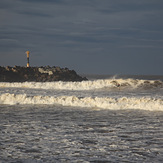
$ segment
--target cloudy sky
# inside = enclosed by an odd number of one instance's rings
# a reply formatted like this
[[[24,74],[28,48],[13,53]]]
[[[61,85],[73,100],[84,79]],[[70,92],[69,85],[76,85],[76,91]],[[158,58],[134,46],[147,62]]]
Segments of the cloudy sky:
[[[30,62],[31,66],[43,66],[47,65],[54,66],[67,67],[73,69],[79,73],[90,74],[138,74],[147,75],[151,74],[158,75],[163,75],[163,0],[0,0],[0,66],[26,65],[26,56],[25,51],[30,50]]]

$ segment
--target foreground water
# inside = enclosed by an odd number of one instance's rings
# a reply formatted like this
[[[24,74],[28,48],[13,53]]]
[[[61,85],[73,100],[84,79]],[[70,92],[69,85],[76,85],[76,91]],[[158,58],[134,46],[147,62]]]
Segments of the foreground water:
[[[0,162],[14,162],[31,163],[52,162],[163,162],[163,82],[159,80],[117,79],[105,79],[80,82],[30,83],[0,83]]]

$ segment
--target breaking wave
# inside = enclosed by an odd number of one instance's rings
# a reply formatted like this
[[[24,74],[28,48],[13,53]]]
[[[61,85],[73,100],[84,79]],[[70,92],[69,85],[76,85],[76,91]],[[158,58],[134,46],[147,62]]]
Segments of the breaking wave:
[[[129,79],[106,79],[104,80],[85,81],[79,82],[61,82],[63,81],[55,82],[25,82],[21,83],[21,82],[14,83],[4,82],[0,82],[0,87],[13,87],[22,88],[41,89],[51,89],[70,90],[90,90],[106,88],[130,88],[134,89],[139,88],[146,88],[144,89],[151,88],[163,88],[163,82],[158,80],[147,80]]]
[[[42,95],[34,96],[28,96],[25,94],[12,94],[6,93],[1,95],[0,96],[0,104],[4,104],[13,105],[19,104],[23,105],[28,104],[34,104],[57,105],[68,106],[81,107],[85,107],[99,109],[110,109],[114,110],[127,109],[139,109],[153,111],[163,111],[163,99],[157,98],[159,99],[148,97],[130,97],[132,98],[126,97],[117,98],[109,97],[96,97],[94,98],[90,97],[86,97],[66,96],[61,96],[57,97],[51,96],[40,96]]]

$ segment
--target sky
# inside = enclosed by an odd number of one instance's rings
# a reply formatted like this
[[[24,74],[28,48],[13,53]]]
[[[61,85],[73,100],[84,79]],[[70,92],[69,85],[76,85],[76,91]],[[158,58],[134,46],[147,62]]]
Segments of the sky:
[[[95,74],[128,75],[163,75],[163,0],[0,0],[0,66],[12,66],[16,65],[21,66],[26,66],[26,51],[30,51],[30,66],[52,66],[67,67],[74,70],[78,73],[83,74]]]

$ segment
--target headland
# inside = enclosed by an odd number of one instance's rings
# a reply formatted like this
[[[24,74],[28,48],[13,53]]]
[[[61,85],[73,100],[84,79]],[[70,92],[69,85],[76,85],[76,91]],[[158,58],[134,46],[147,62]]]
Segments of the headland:
[[[53,66],[53,67],[48,66],[34,67],[27,67],[17,66],[11,67],[9,66],[5,67],[1,67],[0,65],[0,82],[27,82],[25,81],[32,82],[44,82],[63,81],[80,81],[89,80],[85,77],[82,77],[77,74],[74,70],[70,70],[67,68],[62,68]]]

